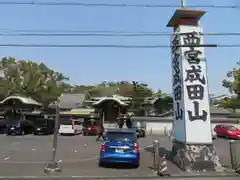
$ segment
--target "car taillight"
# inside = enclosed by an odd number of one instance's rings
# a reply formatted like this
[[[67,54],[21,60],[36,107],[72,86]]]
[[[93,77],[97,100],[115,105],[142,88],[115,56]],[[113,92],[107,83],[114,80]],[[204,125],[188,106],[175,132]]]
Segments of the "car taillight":
[[[139,152],[139,147],[137,143],[134,143],[134,151],[135,153]]]
[[[106,146],[107,145],[103,144],[101,146],[101,152],[105,152],[106,148]]]

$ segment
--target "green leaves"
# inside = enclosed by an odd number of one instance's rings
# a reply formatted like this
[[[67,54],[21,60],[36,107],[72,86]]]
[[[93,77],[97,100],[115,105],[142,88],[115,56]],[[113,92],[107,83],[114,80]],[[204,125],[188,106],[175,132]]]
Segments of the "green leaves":
[[[240,95],[240,68],[233,68],[232,70],[227,73],[227,78],[223,80],[223,85],[224,87],[229,89],[230,93],[233,93],[238,95],[239,97]],[[238,61],[238,66],[240,65]]]
[[[227,108],[236,109],[240,108],[240,68],[238,67],[239,68],[234,68],[230,71],[227,74],[227,79],[224,79],[223,82],[223,87],[228,88],[229,92],[237,95],[236,97],[228,98],[225,99],[221,101],[220,102],[219,104],[224,107]],[[238,62],[237,65],[240,66],[240,62]]]
[[[0,76],[0,99],[3,99],[11,95],[19,95],[23,96],[30,97],[46,105],[54,101],[63,93],[81,93],[85,94],[87,98],[94,97],[110,96],[117,95],[121,96],[130,97],[132,100],[131,108],[136,111],[140,110],[148,97],[153,97],[158,96],[163,97],[164,101],[157,106],[163,110],[167,108],[171,105],[166,106],[166,102],[171,102],[171,97],[169,100],[167,95],[159,91],[156,95],[151,88],[149,88],[147,84],[136,82],[121,81],[107,82],[103,82],[99,84],[95,85],[71,85],[66,82],[70,79],[60,72],[55,71],[49,68],[43,63],[38,64],[38,63],[32,61],[22,60],[17,60],[12,57],[5,57],[0,60],[0,70],[4,71],[4,76]]]
[[[16,94],[24,96],[29,96],[36,100],[47,104],[52,101],[56,100],[58,96],[62,93],[63,90],[61,85],[65,81],[69,79],[62,74],[63,73],[56,72],[50,69],[43,63],[39,64],[35,63],[36,62],[21,60],[17,61],[11,57],[4,57],[0,62],[0,68],[5,70],[5,77],[0,80],[0,96],[5,97]]]

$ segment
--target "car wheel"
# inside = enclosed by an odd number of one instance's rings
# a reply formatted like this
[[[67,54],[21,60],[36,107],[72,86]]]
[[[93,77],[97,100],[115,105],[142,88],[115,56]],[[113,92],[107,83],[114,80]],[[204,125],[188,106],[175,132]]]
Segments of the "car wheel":
[[[21,132],[22,137],[24,134],[25,136],[25,131],[23,129]]]
[[[86,133],[83,133],[83,136],[86,136]]]
[[[229,140],[231,140],[233,138],[229,136],[224,137]]]
[[[100,162],[98,164],[99,167],[104,167],[104,163]]]

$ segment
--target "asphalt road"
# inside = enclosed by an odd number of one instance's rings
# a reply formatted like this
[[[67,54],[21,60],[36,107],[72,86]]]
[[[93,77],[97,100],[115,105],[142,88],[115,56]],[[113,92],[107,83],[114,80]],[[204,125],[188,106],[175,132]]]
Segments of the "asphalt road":
[[[100,177],[102,178],[86,177],[58,177],[54,176],[56,177],[19,177],[0,177],[0,179],[5,179],[18,180],[22,180],[26,179],[31,180],[31,179],[36,180],[40,180],[44,179],[51,180],[58,180],[56,179],[63,180],[67,180],[71,179],[80,180],[95,180],[100,179],[104,180],[108,179],[110,180],[110,178]],[[194,177],[192,178],[188,178],[186,179],[193,180],[227,180],[239,180],[239,177],[210,177],[206,178],[198,177]],[[149,177],[151,178],[146,177],[134,178],[129,177],[125,178],[127,177],[123,178],[111,178],[111,180],[139,180],[155,180],[160,178],[158,177]],[[176,179],[181,180],[186,180],[185,176],[184,178],[182,178],[181,177]],[[174,180],[177,178],[166,178],[169,180]]]
[[[156,176],[151,169],[153,160],[150,152],[143,151],[145,147],[151,146],[154,139],[154,137],[139,138],[141,151],[141,158],[140,167],[136,169],[129,167],[99,168],[98,163],[98,159],[101,142],[96,142],[95,137],[91,136],[83,136],[79,135],[77,136],[59,136],[59,141],[57,154],[57,158],[62,168],[62,172],[56,175],[65,176],[119,176],[117,177],[125,176],[134,177],[145,176]],[[51,158],[52,146],[52,136],[35,136],[31,135],[21,136],[10,136],[0,135],[0,176],[45,176],[44,169]]]
[[[59,136],[59,141],[57,154],[57,158],[62,169],[61,173],[55,174],[58,176],[82,176],[86,177],[93,176],[98,176],[105,177],[103,176],[122,177],[145,177],[147,176],[152,177],[156,176],[151,169],[153,163],[153,159],[151,153],[151,149],[149,147],[156,138],[160,143],[160,152],[167,152],[171,151],[172,143],[168,137],[150,136],[144,138],[140,138],[141,158],[140,167],[136,169],[129,167],[121,167],[103,168],[98,166],[98,161],[100,146],[102,142],[96,142],[95,137],[91,136],[83,136],[79,135],[77,136]],[[30,135],[22,136],[10,136],[0,135],[0,177],[11,176],[47,176],[44,173],[44,169],[51,158],[53,136],[34,136]],[[218,155],[222,163],[226,166],[230,167],[229,142],[223,139],[217,139],[214,143]],[[168,163],[169,170],[171,174],[182,174],[182,171],[169,161]]]

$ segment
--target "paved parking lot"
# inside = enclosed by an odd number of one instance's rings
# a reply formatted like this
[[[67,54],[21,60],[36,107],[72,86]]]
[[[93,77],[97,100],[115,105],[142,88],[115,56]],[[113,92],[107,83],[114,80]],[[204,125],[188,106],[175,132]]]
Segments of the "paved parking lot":
[[[221,164],[225,167],[230,168],[231,168],[231,160],[230,153],[229,140],[223,138],[219,138],[213,141],[213,143],[217,154],[220,159]],[[163,154],[165,153],[166,154],[170,153],[172,149],[172,143],[169,137],[155,137],[157,136],[151,138],[156,139],[158,139],[160,143],[160,153]],[[183,172],[176,166],[176,165],[169,161],[168,160],[168,165],[170,173],[173,174],[179,174]],[[146,148],[146,150],[151,151],[152,148]]]
[[[170,139],[168,137],[150,136],[144,138],[140,138],[141,158],[140,167],[136,169],[127,167],[102,168],[98,167],[98,161],[100,146],[102,142],[96,142],[95,137],[91,136],[80,136],[59,136],[59,141],[57,155],[57,159],[62,168],[62,172],[58,175],[65,176],[113,176],[117,177],[126,176],[132,177],[147,176],[155,176],[151,169],[153,162],[151,152],[148,147],[152,145],[152,142],[156,139],[160,140],[161,151],[164,149],[170,151],[172,146]],[[41,176],[45,175],[43,171],[47,164],[51,158],[53,136],[35,136],[31,135],[21,136],[10,136],[0,135],[0,176]],[[228,141],[223,139],[216,139],[214,142],[218,156],[219,156],[223,165],[230,167],[231,165],[230,160],[229,145]],[[172,173],[176,174],[182,171],[169,161],[169,169]]]
[[[150,146],[155,138],[153,137],[140,138],[140,148],[142,148],[141,155],[141,163],[139,168],[135,169],[127,167],[103,168],[98,167],[98,158],[101,142],[96,142],[95,137],[91,136],[59,136],[59,140],[57,158],[63,170],[59,175],[66,176],[137,176],[155,176],[151,169],[152,163],[152,158],[151,153],[144,151],[144,147]],[[39,176],[44,175],[44,168],[51,158],[52,144],[53,136],[34,136],[30,135],[22,136],[8,136],[0,135],[0,175],[3,176]]]

